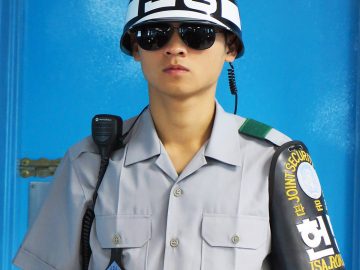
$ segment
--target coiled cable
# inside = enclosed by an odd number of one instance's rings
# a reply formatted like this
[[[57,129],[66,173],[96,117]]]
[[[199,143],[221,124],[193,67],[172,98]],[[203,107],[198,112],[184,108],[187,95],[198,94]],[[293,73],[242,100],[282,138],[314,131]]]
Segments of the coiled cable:
[[[234,114],[238,113],[237,112],[238,100],[238,93],[236,84],[235,71],[233,64],[230,62],[229,61],[230,67],[231,68],[227,69],[228,73],[229,86],[231,94],[235,96]]]

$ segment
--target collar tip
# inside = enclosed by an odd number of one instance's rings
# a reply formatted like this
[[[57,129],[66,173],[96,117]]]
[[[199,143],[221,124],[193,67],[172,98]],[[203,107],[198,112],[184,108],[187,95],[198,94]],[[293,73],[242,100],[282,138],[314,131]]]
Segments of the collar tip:
[[[238,166],[236,167],[242,166],[242,161],[237,157],[235,158],[234,158],[228,161],[228,163],[234,166]]]

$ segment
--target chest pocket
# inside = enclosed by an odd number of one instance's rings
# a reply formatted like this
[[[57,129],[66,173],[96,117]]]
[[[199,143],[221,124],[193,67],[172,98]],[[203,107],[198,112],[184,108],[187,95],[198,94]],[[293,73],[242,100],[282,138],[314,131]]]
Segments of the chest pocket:
[[[251,216],[238,216],[212,215],[204,215],[203,217],[201,233],[202,237],[202,255],[201,270],[215,270],[222,269],[231,270],[240,269],[253,270],[253,269],[260,270],[263,262],[270,250],[269,223],[267,218]]]
[[[96,216],[96,234],[100,244],[103,249],[119,248],[123,248],[123,259],[124,265],[127,270],[143,270],[147,269],[146,261],[147,262],[149,240],[151,237],[151,220],[150,216],[136,215],[118,215],[116,216]]]

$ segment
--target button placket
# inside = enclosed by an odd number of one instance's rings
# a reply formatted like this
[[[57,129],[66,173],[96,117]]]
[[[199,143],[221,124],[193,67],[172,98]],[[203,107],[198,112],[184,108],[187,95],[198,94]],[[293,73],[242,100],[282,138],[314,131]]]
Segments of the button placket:
[[[179,187],[177,187],[173,192],[174,196],[177,197],[181,197],[183,193],[183,190]]]
[[[178,222],[177,222],[182,212],[183,207],[182,202],[184,191],[181,186],[175,183],[172,187],[169,193],[168,212],[167,218],[166,237],[166,246],[164,258],[164,269],[177,269],[174,265],[180,260],[179,253],[181,249],[180,241],[177,237],[179,234]]]
[[[170,240],[170,246],[174,248],[177,247],[178,247],[179,243],[179,240],[176,238],[174,238]]]

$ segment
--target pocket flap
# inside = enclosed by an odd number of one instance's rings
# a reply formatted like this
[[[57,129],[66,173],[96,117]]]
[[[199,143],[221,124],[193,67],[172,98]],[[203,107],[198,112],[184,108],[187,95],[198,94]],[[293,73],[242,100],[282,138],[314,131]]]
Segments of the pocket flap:
[[[96,224],[96,232],[98,239],[100,243],[103,248],[134,248],[143,246],[151,237],[151,220],[150,216],[126,215],[119,215],[115,216],[96,216],[95,220]]]
[[[257,249],[265,242],[268,236],[268,229],[269,223],[267,218],[252,216],[235,216],[213,215],[204,215],[202,225],[202,237],[210,246],[227,247],[235,247],[249,249]]]

